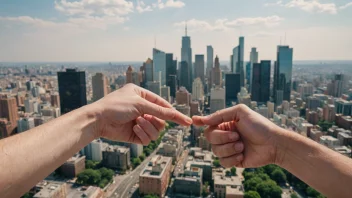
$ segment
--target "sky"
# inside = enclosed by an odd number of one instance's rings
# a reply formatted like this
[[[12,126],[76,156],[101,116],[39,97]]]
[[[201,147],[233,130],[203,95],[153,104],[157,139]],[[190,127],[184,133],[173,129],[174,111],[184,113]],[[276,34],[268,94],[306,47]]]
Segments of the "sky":
[[[155,47],[168,53],[172,53],[180,60],[181,39],[185,32],[185,25],[187,21],[188,33],[192,42],[193,54],[206,54],[206,45],[212,45],[215,53],[223,61],[228,61],[233,48],[238,45],[238,36],[245,36],[245,60],[249,60],[249,53],[252,47],[258,48],[260,60],[274,60],[276,56],[277,45],[284,44],[294,48],[294,60],[352,60],[352,0],[44,0],[0,0],[0,62],[32,62],[41,61],[56,62],[67,61],[92,62],[143,61],[152,56],[152,48]]]

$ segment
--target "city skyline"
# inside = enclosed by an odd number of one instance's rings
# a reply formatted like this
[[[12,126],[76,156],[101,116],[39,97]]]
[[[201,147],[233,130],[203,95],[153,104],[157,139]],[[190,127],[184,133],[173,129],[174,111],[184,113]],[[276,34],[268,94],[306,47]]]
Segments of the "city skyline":
[[[79,62],[142,61],[152,56],[150,48],[155,47],[171,53],[180,60],[181,37],[184,33],[184,25],[186,20],[188,25],[188,34],[192,39],[192,48],[193,54],[206,54],[206,45],[212,45],[214,49],[214,55],[218,55],[221,60],[229,60],[232,49],[236,44],[239,36],[246,37],[244,56],[244,60],[248,61],[251,47],[256,47],[262,60],[275,60],[276,45],[286,44],[296,49],[295,60],[349,60],[349,53],[352,40],[348,38],[352,31],[351,21],[347,20],[351,15],[352,3],[346,0],[338,0],[333,3],[329,1],[305,1],[301,0],[285,1],[265,1],[251,0],[238,4],[232,1],[223,1],[215,6],[220,6],[222,11],[214,10],[214,2],[202,1],[202,10],[197,9],[199,3],[189,1],[171,0],[163,0],[130,1],[120,0],[103,1],[99,0],[91,1],[80,0],[74,1],[56,1],[48,2],[15,0],[4,4],[1,8],[0,23],[4,29],[0,36],[0,40],[3,45],[0,54],[0,62],[34,62],[38,61],[49,62]]]

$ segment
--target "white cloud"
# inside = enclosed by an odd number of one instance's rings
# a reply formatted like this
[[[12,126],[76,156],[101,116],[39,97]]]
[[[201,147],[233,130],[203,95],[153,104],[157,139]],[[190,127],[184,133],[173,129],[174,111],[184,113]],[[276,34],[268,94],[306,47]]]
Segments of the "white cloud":
[[[336,14],[337,12],[337,7],[335,3],[320,3],[319,0],[290,0],[289,2],[285,3],[282,1],[280,0],[273,3],[266,3],[263,5],[267,7],[270,6],[280,6],[288,8],[298,8],[304,11],[314,13],[323,13]]]
[[[345,9],[349,7],[352,7],[352,2],[350,2],[344,5],[339,7],[339,9]]]
[[[158,0],[158,2],[153,4],[152,6],[155,8],[163,9],[166,8],[181,8],[185,6],[185,3],[183,1],[179,0],[166,0],[166,2],[165,2],[162,0]]]
[[[284,6],[290,8],[295,7],[303,10],[309,12],[328,13],[332,14],[336,14],[337,12],[337,8],[335,3],[321,3],[317,0],[305,1],[307,0],[293,0],[291,1]]]
[[[238,18],[234,20],[223,19],[219,19],[217,20],[213,23],[203,20],[192,19],[187,21],[187,25],[191,31],[225,31],[234,28],[246,26],[259,27],[270,27],[275,26],[280,24],[284,19],[278,16],[274,15],[273,16],[263,17],[256,17]],[[176,22],[178,23],[174,23],[174,26],[183,28],[184,27],[186,22]]]
[[[139,1],[139,0],[137,2],[136,10],[140,13],[152,11],[152,7],[150,5],[146,5],[143,1]]]
[[[228,21],[227,20],[226,25],[234,27],[245,26],[258,26],[263,25],[269,27],[275,26],[280,24],[280,22],[284,20],[284,19],[276,15],[272,15],[274,16],[262,17],[253,17],[239,18],[232,21]]]

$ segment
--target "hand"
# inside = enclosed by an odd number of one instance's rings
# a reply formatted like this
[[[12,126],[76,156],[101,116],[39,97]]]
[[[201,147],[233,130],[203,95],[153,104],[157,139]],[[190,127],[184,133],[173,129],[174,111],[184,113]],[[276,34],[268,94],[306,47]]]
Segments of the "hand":
[[[246,105],[238,105],[231,108],[221,110],[211,115],[204,117],[195,116],[193,119],[194,124],[199,126],[206,125],[210,125],[204,132],[206,138],[212,145],[213,151],[220,159],[220,163],[225,167],[230,167],[234,166],[248,168],[253,168],[276,163],[280,160],[281,150],[277,148],[279,147],[278,136],[281,136],[280,128],[264,117],[248,108]]]
[[[99,120],[97,126],[97,130],[98,136],[118,141],[148,145],[152,140],[156,140],[159,135],[159,131],[165,127],[165,120],[169,120],[182,125],[189,125],[193,122],[190,118],[173,109],[169,103],[157,95],[149,91],[132,84],[127,84],[122,88],[112,93],[93,104],[99,109]]]

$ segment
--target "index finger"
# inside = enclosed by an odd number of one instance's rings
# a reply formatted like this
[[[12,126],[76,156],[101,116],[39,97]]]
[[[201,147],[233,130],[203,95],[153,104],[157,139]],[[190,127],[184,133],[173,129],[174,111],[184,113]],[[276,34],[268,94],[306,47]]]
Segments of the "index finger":
[[[223,109],[212,114],[204,117],[202,116],[195,116],[192,118],[195,125],[202,126],[207,125],[212,126],[216,126],[220,124],[225,122],[236,121],[238,122],[240,118],[242,113],[248,110],[248,107],[242,104],[231,107],[232,108]]]
[[[138,89],[140,96],[148,101],[152,103],[154,103],[163,107],[172,108],[172,105],[164,99],[158,95],[150,91],[137,86],[136,85],[136,89]]]

